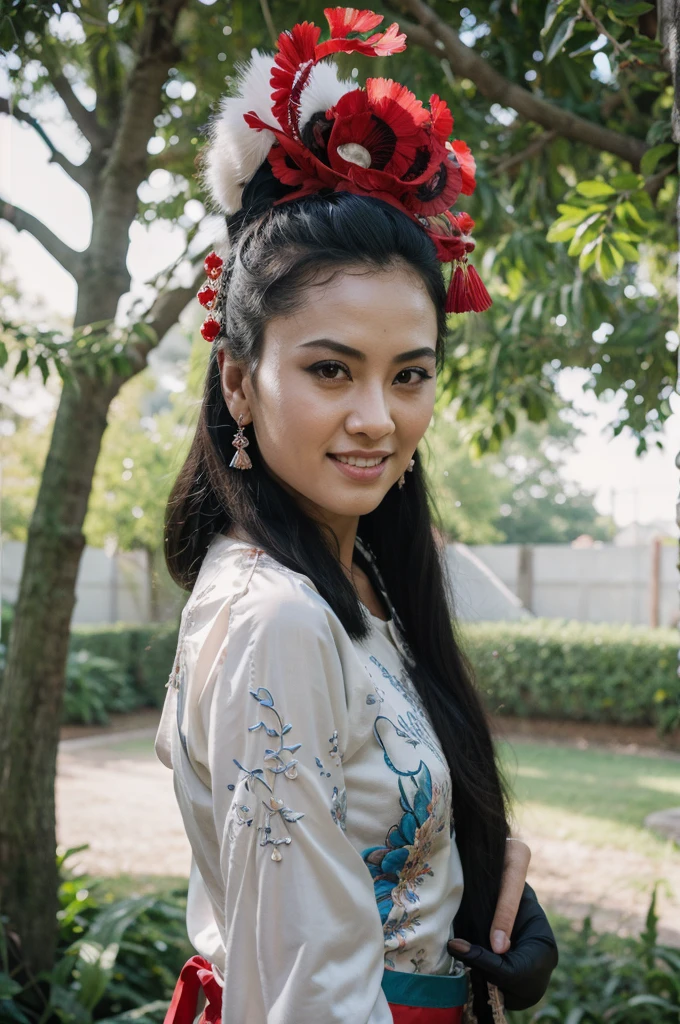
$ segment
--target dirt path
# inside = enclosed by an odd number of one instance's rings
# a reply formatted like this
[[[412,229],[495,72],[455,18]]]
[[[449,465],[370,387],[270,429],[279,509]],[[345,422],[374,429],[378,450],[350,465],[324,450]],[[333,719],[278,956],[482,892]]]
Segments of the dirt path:
[[[171,773],[155,759],[151,742],[155,729],[145,728],[125,733],[63,741],[58,760],[57,805],[59,843],[66,848],[88,842],[90,848],[75,856],[70,863],[89,872],[106,875],[127,874],[187,876],[191,856],[173,791]],[[680,852],[670,847],[656,859],[616,848],[597,848],[571,840],[562,840],[540,834],[537,825],[528,820],[523,835],[533,851],[528,879],[544,905],[579,921],[592,910],[594,927],[627,934],[641,931],[653,882],[660,879],[658,904],[661,940],[680,947]]]

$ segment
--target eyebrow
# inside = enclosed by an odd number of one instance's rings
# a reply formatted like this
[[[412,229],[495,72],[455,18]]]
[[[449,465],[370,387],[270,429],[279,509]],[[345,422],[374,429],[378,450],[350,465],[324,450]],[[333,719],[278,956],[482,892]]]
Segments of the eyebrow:
[[[359,350],[339,342],[329,339],[317,339],[302,344],[298,347],[303,348],[310,348],[315,347],[329,349],[338,353],[353,357],[361,361],[366,361],[366,355]],[[422,347],[404,352],[394,357],[391,362],[395,364],[419,358],[426,357],[436,358],[436,352],[432,347],[427,346]]]

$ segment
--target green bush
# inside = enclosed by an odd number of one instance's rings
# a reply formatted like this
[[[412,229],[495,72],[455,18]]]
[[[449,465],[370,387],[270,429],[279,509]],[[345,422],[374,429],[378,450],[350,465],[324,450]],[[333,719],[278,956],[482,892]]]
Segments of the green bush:
[[[558,943],[559,963],[552,976],[548,992],[539,1005],[531,1010],[507,1013],[511,1024],[538,1024],[542,1022],[556,1022],[560,1024],[677,1024],[680,1019],[680,951],[657,943],[656,889],[649,908],[646,928],[640,937],[624,938],[609,934],[600,935],[593,932],[590,917],[586,918],[581,928],[576,930],[563,919],[552,922]]]
[[[36,986],[34,980],[25,977],[0,916],[0,1020],[5,1024],[129,1024],[133,1021],[158,1024],[162,1022],[183,963],[193,954],[185,930],[186,888],[115,900],[107,882],[81,876],[65,880],[60,888],[59,939],[55,968]],[[593,932],[589,917],[578,930],[564,918],[551,918],[559,949],[559,962],[542,1002],[532,1009],[507,1014],[510,1024],[537,1024],[550,1021],[559,1024],[677,1024],[680,1019],[680,951],[657,943],[656,891],[651,901],[645,930],[640,937],[625,938]]]
[[[163,1021],[178,976],[186,960],[194,953],[186,934],[186,888],[116,900],[106,881],[79,876],[63,880],[59,892],[60,908],[58,912],[59,937],[55,966],[38,987],[32,978],[27,978],[11,944],[11,932],[4,932],[5,921],[0,916],[0,1021],[5,1024],[90,1024],[97,1021],[124,1024],[132,1021],[159,1024]]]
[[[133,711],[141,705],[141,697],[133,686],[129,675],[120,663],[110,658],[95,655],[84,649],[71,651],[68,656],[64,700],[63,721],[73,724],[106,724],[110,713],[123,713]]]
[[[71,634],[70,648],[72,652],[86,650],[92,655],[113,660],[120,666],[138,697],[137,707],[161,707],[165,697],[165,687],[175,655],[178,628],[177,623],[155,623],[141,626],[118,624],[107,626],[74,627]]]
[[[680,681],[676,673],[679,639],[676,630],[609,624],[593,624],[554,619],[535,619],[514,623],[468,623],[462,629],[464,644],[490,712],[494,714],[631,725],[654,726],[662,733],[680,727]]]

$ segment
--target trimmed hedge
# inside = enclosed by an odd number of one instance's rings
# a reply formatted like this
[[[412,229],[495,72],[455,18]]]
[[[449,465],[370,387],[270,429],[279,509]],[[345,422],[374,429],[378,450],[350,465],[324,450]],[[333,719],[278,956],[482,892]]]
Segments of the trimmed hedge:
[[[122,668],[138,698],[137,707],[161,707],[165,697],[165,686],[174,660],[178,631],[178,623],[156,623],[140,626],[117,624],[109,626],[76,627],[71,632],[70,649],[73,653],[85,651],[92,655],[114,661]]]
[[[532,619],[519,622],[465,624],[461,630],[466,651],[475,669],[478,682],[492,714],[656,727],[661,734],[680,726],[680,681],[677,674],[679,636],[676,630],[612,624],[593,624],[557,619]]]
[[[493,714],[629,725],[654,726],[662,733],[680,727],[680,683],[676,671],[680,638],[675,630],[605,624],[592,624],[556,619],[535,619],[518,622],[466,623],[461,628],[464,646],[473,665],[488,708]],[[165,686],[175,653],[178,629],[177,622],[139,626],[121,625],[75,628],[71,637],[71,653],[87,651],[89,655],[114,661],[122,670],[135,695],[137,707],[161,707],[165,696]],[[120,709],[113,699],[121,694],[113,694],[109,712]]]

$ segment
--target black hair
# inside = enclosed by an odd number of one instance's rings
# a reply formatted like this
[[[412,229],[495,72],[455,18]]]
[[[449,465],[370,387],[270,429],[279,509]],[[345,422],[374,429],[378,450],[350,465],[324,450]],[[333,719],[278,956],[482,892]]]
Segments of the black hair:
[[[457,634],[442,547],[434,534],[439,522],[417,450],[403,490],[394,485],[374,510],[360,517],[357,534],[372,552],[416,663],[409,672],[431,719],[450,768],[455,831],[464,877],[464,896],[455,923],[456,934],[486,946],[500,886],[508,829],[509,797],[490,732],[488,720]],[[265,326],[272,317],[293,313],[319,275],[404,266],[422,281],[435,306],[438,327],[437,364],[441,369],[446,338],[445,283],[432,241],[416,223],[385,201],[343,192],[318,194],[271,205],[286,192],[264,164],[244,193],[244,210],[229,222],[232,245],[225,263],[220,297],[223,331],[216,344],[247,366],[255,382]],[[237,526],[280,563],[309,577],[353,638],[365,638],[369,627],[364,607],[339,562],[337,542],[302,510],[293,497],[268,473],[251,434],[247,451],[254,466],[246,472],[229,469],[236,424],[223,398],[215,350],[208,367],[204,398],[193,444],[169,500],[166,522],[166,558],[171,575],[182,586],[191,590],[212,537]],[[370,576],[370,565],[357,558]]]

